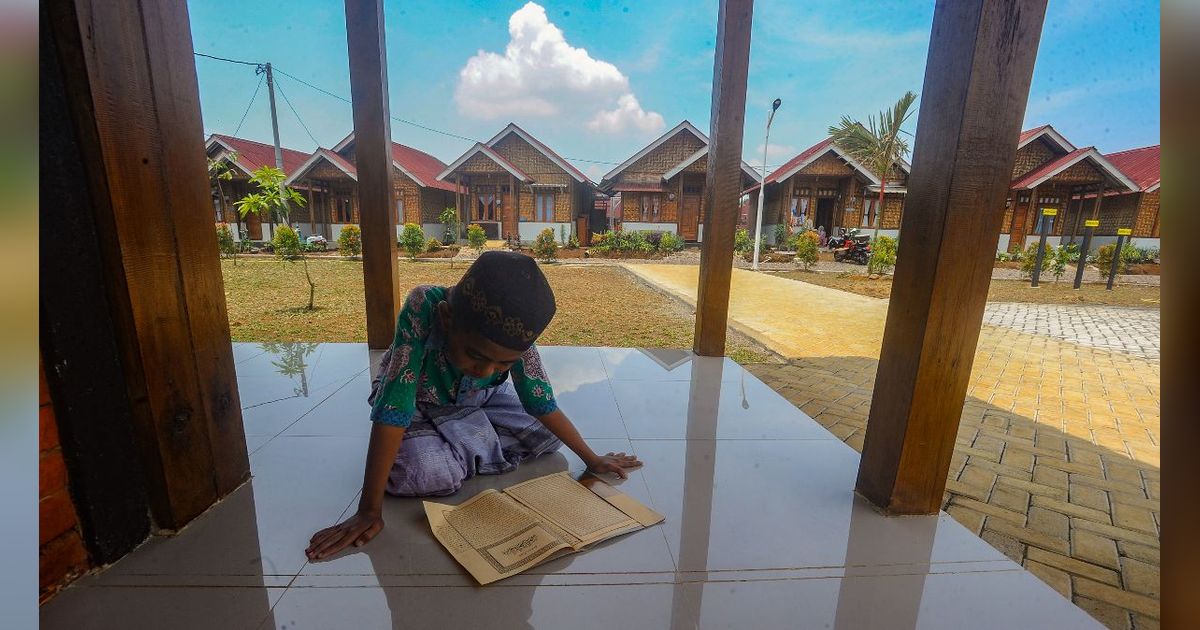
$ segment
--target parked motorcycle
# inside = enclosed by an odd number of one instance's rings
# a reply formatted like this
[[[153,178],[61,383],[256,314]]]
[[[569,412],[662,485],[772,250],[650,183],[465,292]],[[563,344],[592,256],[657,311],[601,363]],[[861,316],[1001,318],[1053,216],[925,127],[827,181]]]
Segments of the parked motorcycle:
[[[871,254],[870,235],[859,234],[859,230],[851,228],[848,232],[843,228],[840,233],[829,240],[829,246],[833,251],[835,261],[840,262],[844,261],[862,265],[867,265]]]

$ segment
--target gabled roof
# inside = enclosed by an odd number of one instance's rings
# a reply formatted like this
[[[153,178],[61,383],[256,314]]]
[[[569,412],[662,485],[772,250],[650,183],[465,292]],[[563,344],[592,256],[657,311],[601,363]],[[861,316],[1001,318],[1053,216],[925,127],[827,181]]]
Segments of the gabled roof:
[[[1089,160],[1103,173],[1110,178],[1131,191],[1139,190],[1136,184],[1107,160],[1093,147],[1083,147],[1050,161],[1012,182],[1010,188],[1016,190],[1031,189],[1041,184],[1070,167],[1084,160]]]
[[[442,180],[449,176],[469,159],[477,154],[482,155],[498,165],[511,174],[526,183],[535,181],[529,175],[487,145],[476,143],[475,145],[437,175],[437,179]]]
[[[446,166],[441,160],[420,150],[392,141],[391,151],[393,166],[402,172],[420,186],[439,189],[454,192],[456,187],[452,184],[438,180],[437,176]],[[354,133],[352,132],[335,145],[332,151],[339,154],[345,151],[354,144]]]
[[[536,149],[552,162],[566,171],[579,182],[594,186],[590,179],[551,149],[514,123],[509,123],[507,126],[486,143],[488,147],[493,147],[501,140],[511,134],[516,134]]]
[[[1160,189],[1160,145],[1151,146],[1112,153],[1104,156],[1109,162],[1127,176],[1137,185],[1139,190],[1149,192]]]
[[[228,153],[237,153],[237,160],[230,160],[232,164],[247,175],[264,166],[276,166],[274,145],[262,143],[242,138],[220,134],[212,134],[206,142],[206,151],[211,153],[216,146]],[[285,173],[291,173],[308,159],[309,154],[284,147],[280,147],[283,160],[283,169]]]
[[[828,137],[802,152],[766,177],[766,184],[776,183],[785,180],[795,174],[827,153],[832,152],[865,177],[872,184],[878,185],[880,181],[878,177],[868,169],[835,144],[832,137]],[[908,171],[907,162],[904,162],[903,168]]]
[[[1069,153],[1078,149],[1050,125],[1046,124],[1035,128],[1024,131],[1020,134],[1017,148],[1019,149],[1027,145],[1037,139],[1043,138],[1057,146],[1064,152]]]
[[[312,168],[323,161],[327,162],[340,170],[353,180],[357,181],[356,167],[342,156],[331,150],[319,147],[313,154],[284,181],[285,185],[291,186],[297,181],[304,178]]]
[[[666,181],[679,174],[684,169],[707,154],[709,141],[706,135],[685,119],[675,127],[664,134],[603,176],[602,185],[612,188],[611,181],[627,168],[663,144],[668,140],[685,131],[690,133],[702,142],[705,146],[687,157],[662,175],[662,180]],[[758,179],[758,174],[747,162],[741,161],[741,167],[744,173],[751,179]],[[619,185],[620,190],[634,190]]]
[[[602,177],[602,182],[612,180],[624,170],[681,132],[688,131],[707,146],[708,140],[704,134],[687,120],[683,120],[675,127],[665,133]]]

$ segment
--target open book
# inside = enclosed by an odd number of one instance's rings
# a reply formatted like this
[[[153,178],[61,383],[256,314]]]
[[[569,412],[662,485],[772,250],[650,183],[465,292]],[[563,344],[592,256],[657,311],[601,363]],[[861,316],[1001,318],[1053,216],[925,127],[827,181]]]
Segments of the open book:
[[[596,477],[587,474],[578,482],[566,471],[514,485],[502,491],[485,490],[457,507],[425,501],[424,508],[435,536],[480,584],[486,584],[515,575],[551,559],[581,550],[586,546],[659,523],[664,517]]]

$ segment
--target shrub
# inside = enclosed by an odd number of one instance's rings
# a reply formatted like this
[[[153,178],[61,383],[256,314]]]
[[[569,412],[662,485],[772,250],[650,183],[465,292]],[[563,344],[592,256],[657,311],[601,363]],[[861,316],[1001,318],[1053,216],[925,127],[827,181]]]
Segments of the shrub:
[[[410,260],[415,259],[417,255],[423,252],[426,246],[426,240],[422,229],[419,225],[412,223],[406,223],[403,229],[399,239],[398,245],[408,253]]]
[[[1102,277],[1108,278],[1111,270],[1115,249],[1115,244],[1109,244],[1103,246],[1098,249],[1095,259],[1095,263]],[[1117,274],[1123,274],[1127,267],[1127,262],[1121,257],[1118,262]]]
[[[426,251],[437,251],[442,249],[445,247],[442,241],[439,239],[431,237],[427,240],[426,245]]]
[[[653,252],[655,248],[649,239],[646,232],[637,231],[628,233],[627,240],[623,245],[628,249],[624,250],[636,253],[649,253]]]
[[[609,252],[614,251],[618,237],[618,233],[611,230],[608,230],[602,233],[594,233],[592,237],[592,242],[591,249],[600,252]]]
[[[338,237],[338,248],[341,254],[345,256],[354,257],[359,256],[362,250],[361,233],[359,226],[355,225],[346,225],[342,229]]]
[[[738,228],[735,233],[735,238],[734,249],[736,253],[743,255],[752,251],[754,246],[753,241],[747,229],[745,228]]]
[[[898,240],[887,236],[878,236],[872,243],[871,247],[872,251],[868,263],[868,273],[884,274],[890,271],[896,264],[898,248]]]
[[[1069,259],[1070,255],[1067,247],[1061,246],[1053,250],[1054,255],[1050,264],[1050,270],[1054,277],[1057,283],[1065,273],[1070,261]]]
[[[1137,264],[1151,261],[1147,250],[1136,247],[1130,243],[1126,243],[1122,248],[1121,256],[1126,265],[1133,264]]]
[[[1149,248],[1145,250],[1146,254],[1146,262],[1155,263],[1159,262],[1160,252],[1159,248]]]
[[[1021,257],[1021,271],[1024,276],[1031,277],[1034,269],[1037,264],[1037,259],[1038,243],[1031,243],[1024,251]],[[1051,246],[1047,244],[1045,250],[1041,265],[1041,271],[1045,272],[1050,269],[1055,254]]]
[[[532,251],[535,256],[548,263],[554,261],[556,258],[559,245],[555,238],[554,232],[552,228],[546,228],[539,233],[535,239],[532,246]]]
[[[1008,252],[1002,251],[997,253],[996,257],[996,261],[1001,262],[1007,262],[1012,260],[1012,256]]]
[[[438,220],[445,225],[445,230],[442,241],[447,245],[457,242],[460,222],[456,209],[451,207],[446,207],[439,215]]]
[[[236,246],[231,229],[227,223],[218,223],[216,226],[216,233],[220,254],[224,256],[231,256],[236,254]]]
[[[645,233],[645,237],[651,246],[652,251],[657,251],[660,247],[663,232],[659,231],[651,231]]]
[[[783,248],[788,246],[792,241],[790,228],[786,223],[776,224],[774,230],[775,242],[777,248]]]
[[[276,256],[282,259],[292,260],[298,258],[303,254],[304,250],[298,235],[294,229],[286,225],[278,225],[275,230],[272,240],[272,247]]]
[[[795,257],[795,261],[802,264],[805,270],[810,269],[812,265],[818,262],[819,238],[815,232],[809,231],[805,231],[795,236],[791,241],[796,253]]]
[[[567,241],[566,246],[567,249],[577,249],[581,246],[577,235],[572,234]]]
[[[1078,262],[1080,253],[1080,247],[1078,243],[1071,242],[1062,248],[1065,252],[1067,262],[1073,264]]]
[[[478,249],[482,249],[486,243],[487,239],[486,235],[482,227],[478,225],[472,224],[467,228],[467,241],[471,248]]]
[[[684,240],[676,234],[672,232],[663,232],[658,245],[660,252],[669,253],[681,251],[684,247]]]

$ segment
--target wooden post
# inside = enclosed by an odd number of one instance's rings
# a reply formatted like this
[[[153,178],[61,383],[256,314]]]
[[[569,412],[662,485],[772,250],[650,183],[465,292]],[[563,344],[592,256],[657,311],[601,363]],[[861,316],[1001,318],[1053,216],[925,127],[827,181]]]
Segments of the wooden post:
[[[345,5],[358,182],[358,205],[360,216],[368,346],[372,349],[387,349],[393,341],[395,321],[403,298],[399,291],[393,180],[383,7],[383,0],[345,0]]]
[[[316,208],[314,204],[314,198],[313,193],[312,184],[311,181],[308,185],[307,195],[308,209],[310,220],[310,236],[315,235],[316,217]]]
[[[154,520],[161,529],[178,529],[248,478],[249,470],[219,260],[213,238],[198,90],[186,4],[182,1],[117,3],[78,0],[48,4],[54,37],[58,42],[71,119],[80,136],[90,204],[94,209],[107,282],[117,315],[115,323],[133,414],[134,429]],[[92,422],[106,419],[93,414]]]
[[[704,216],[696,316],[694,350],[698,354],[708,356],[724,356],[737,214],[736,210],[742,183],[741,163],[753,0],[719,0],[717,36],[712,93],[710,139],[703,211]]]
[[[938,0],[935,10],[908,196],[910,208],[902,220],[900,241],[907,246],[898,261],[857,482],[857,491],[885,511],[894,514],[931,514],[940,507],[977,343],[1003,215],[1002,207],[1011,174],[1047,0],[992,2],[985,0]]]

